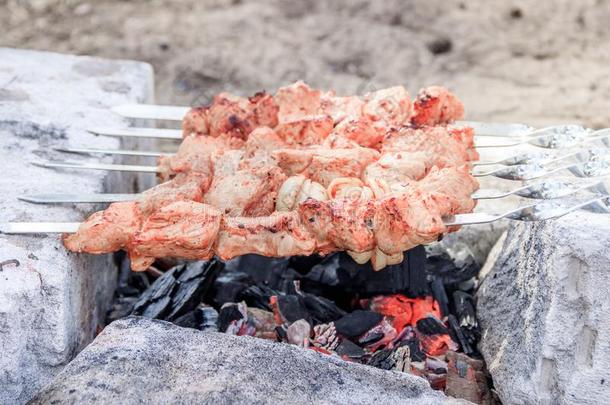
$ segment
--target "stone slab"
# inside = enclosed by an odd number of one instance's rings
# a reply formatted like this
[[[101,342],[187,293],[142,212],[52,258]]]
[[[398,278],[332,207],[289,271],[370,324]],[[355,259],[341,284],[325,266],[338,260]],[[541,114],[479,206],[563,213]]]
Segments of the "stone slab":
[[[610,289],[610,216],[581,211],[556,220],[537,223],[512,223],[494,248],[481,274],[483,279],[477,294],[477,313],[482,329],[480,348],[494,381],[494,386],[504,404],[605,404],[610,396],[610,301],[607,296]]]
[[[111,404],[160,403],[217,404],[316,404],[440,404],[447,403],[464,404],[470,402],[446,397],[442,392],[432,390],[424,379],[409,374],[382,370],[346,361],[294,346],[246,336],[235,336],[214,332],[205,332],[176,326],[167,322],[137,317],[133,317],[113,322],[47,386],[33,399],[32,404],[45,404],[57,401],[68,404],[89,403]]]
[[[147,186],[154,179],[114,173],[111,177],[100,171],[53,170],[32,166],[31,162],[41,159],[83,159],[52,151],[53,147],[78,146],[115,149],[121,146],[118,138],[93,136],[84,130],[90,126],[127,125],[126,121],[113,114],[108,108],[122,103],[152,101],[153,72],[146,63],[110,60],[4,48],[0,48],[0,217],[0,221],[78,221],[98,207],[91,205],[36,205],[18,201],[17,197],[24,194],[70,192],[129,192],[140,186]],[[63,248],[59,235],[18,236],[0,235],[0,262],[5,263],[0,270],[0,403],[22,403],[47,382],[92,339],[102,321],[115,286],[116,272],[111,256],[89,256],[72,254]],[[123,147],[138,147],[136,143],[125,143]],[[101,159],[110,162],[111,157]]]

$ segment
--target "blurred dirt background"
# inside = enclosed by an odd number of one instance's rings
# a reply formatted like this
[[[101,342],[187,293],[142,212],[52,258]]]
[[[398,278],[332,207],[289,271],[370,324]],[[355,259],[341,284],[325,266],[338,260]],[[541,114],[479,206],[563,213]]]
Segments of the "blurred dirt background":
[[[610,126],[610,2],[600,0],[510,1],[464,0],[390,0],[386,1],[338,0],[183,0],[122,0],[79,1],[75,0],[0,0],[0,46],[6,46],[149,61],[156,69],[157,101],[165,103],[194,104],[204,102],[215,92],[226,89],[245,95],[259,89],[272,89],[300,78],[315,86],[337,89],[338,93],[356,93],[401,83],[414,92],[423,85],[442,84],[451,88],[465,101],[469,118],[503,121],[523,121],[533,124],[574,121],[594,126]]]

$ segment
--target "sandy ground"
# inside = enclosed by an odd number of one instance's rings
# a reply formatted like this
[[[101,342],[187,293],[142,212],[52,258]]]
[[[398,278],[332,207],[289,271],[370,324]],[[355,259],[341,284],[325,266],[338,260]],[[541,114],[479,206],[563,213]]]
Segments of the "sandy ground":
[[[263,1],[241,0],[130,1],[106,0],[86,2],[73,0],[0,0],[0,45],[141,60],[153,63],[157,74],[157,97],[159,102],[196,104],[205,101],[218,90],[231,90],[244,95],[260,89],[273,90],[278,86],[301,78],[316,86],[337,89],[339,93],[361,92],[400,83],[414,92],[423,85],[443,84],[451,88],[465,101],[469,118],[502,121],[522,121],[534,124],[575,121],[594,126],[610,126],[610,2],[598,0],[512,1],[467,0],[461,1],[435,0],[343,1],[331,0]]]

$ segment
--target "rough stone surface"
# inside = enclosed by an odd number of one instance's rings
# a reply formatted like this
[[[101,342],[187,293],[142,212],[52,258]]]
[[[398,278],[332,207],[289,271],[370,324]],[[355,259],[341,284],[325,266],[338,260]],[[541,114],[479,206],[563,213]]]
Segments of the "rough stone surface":
[[[113,322],[57,376],[55,380],[34,397],[32,404],[52,403],[56,400],[66,403],[198,403],[223,404],[245,403],[252,404],[274,403],[309,404],[313,403],[342,404],[398,403],[409,404],[468,403],[445,397],[441,392],[433,391],[424,379],[403,373],[386,371],[345,361],[293,346],[250,337],[239,337],[213,332],[202,332],[144,318],[133,317]]]
[[[30,162],[40,159],[81,159],[76,156],[66,156],[50,149],[61,146],[80,146],[98,148],[119,148],[120,140],[107,137],[97,137],[84,131],[86,127],[104,125],[126,125],[123,120],[108,110],[110,106],[128,102],[152,100],[152,69],[148,64],[0,48],[0,191],[0,221],[79,221],[96,207],[89,205],[41,206],[18,201],[18,195],[35,193],[125,191],[133,191],[138,184],[134,177],[117,174],[109,176],[100,171],[53,170],[31,166]],[[106,310],[115,285],[116,272],[110,256],[75,255],[64,249],[58,235],[19,236],[1,235],[0,240],[0,262],[9,261],[0,268],[0,391],[0,403],[19,403],[27,400],[46,383],[93,338]]]
[[[610,245],[610,216],[583,212],[577,212],[557,220],[538,223],[513,223],[492,251],[483,271],[484,278],[478,292],[477,312],[482,328],[482,339],[480,346],[500,397],[504,404],[598,404],[607,403],[610,396],[610,380],[607,373],[610,368],[610,302],[608,295],[610,280],[610,257],[607,250]]]

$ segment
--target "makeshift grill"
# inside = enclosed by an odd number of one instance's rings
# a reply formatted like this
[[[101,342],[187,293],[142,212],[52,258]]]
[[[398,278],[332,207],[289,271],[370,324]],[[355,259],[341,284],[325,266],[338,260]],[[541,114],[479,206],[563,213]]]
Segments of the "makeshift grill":
[[[79,195],[23,196],[24,201],[47,203],[60,202],[116,202],[105,211],[94,215],[82,225],[71,223],[15,223],[2,225],[3,233],[77,232],[65,238],[66,247],[80,252],[103,253],[124,249],[129,251],[134,269],[145,270],[157,257],[176,256],[191,259],[208,259],[215,254],[225,259],[249,253],[277,256],[304,255],[346,250],[358,263],[371,260],[376,270],[401,261],[403,252],[422,243],[429,243],[458,226],[489,222],[504,218],[529,221],[556,218],[584,206],[607,201],[603,180],[580,185],[544,181],[503,192],[479,189],[474,177],[492,176],[512,180],[531,180],[568,170],[578,177],[599,177],[607,172],[605,155],[598,149],[566,150],[598,143],[608,144],[609,129],[595,131],[571,124],[538,129],[518,124],[503,125],[455,121],[463,118],[463,106],[455,96],[440,86],[423,89],[412,104],[405,89],[400,86],[374,92],[361,97],[338,97],[333,92],[324,93],[299,82],[280,89],[274,97],[263,92],[246,99],[221,92],[209,106],[193,108],[143,105],[117,107],[115,111],[130,117],[182,120],[183,131],[142,128],[118,129],[98,128],[91,131],[103,135],[158,137],[183,140],[176,154],[167,156],[155,151],[102,151],[84,148],[64,148],[58,150],[75,153],[106,153],[160,157],[158,166],[120,165],[74,161],[34,163],[43,167],[154,172],[165,182],[139,195]],[[603,192],[581,201],[548,203],[517,208],[500,214],[471,213],[475,199],[498,198],[513,194],[534,198],[556,198],[585,190]],[[478,162],[477,149],[531,145],[557,152],[541,154],[521,154],[491,162]],[[474,138],[505,136],[505,142],[480,145]],[[476,165],[504,164],[504,168],[469,172]]]
[[[248,99],[222,93],[209,106],[194,108],[142,105],[116,107],[115,111],[127,117],[179,120],[184,130],[145,128],[95,128],[90,131],[101,135],[161,138],[182,141],[175,152],[94,149],[86,147],[61,147],[58,152],[86,155],[101,154],[159,158],[157,165],[122,165],[76,161],[33,162],[44,167],[157,173],[162,183],[139,194],[42,194],[19,197],[31,203],[113,203],[82,223],[10,223],[0,225],[1,233],[71,233],[63,238],[67,248],[76,252],[103,253],[126,250],[129,259],[122,260],[118,295],[110,320],[131,314],[163,319],[185,326],[283,341],[380,368],[409,372],[426,377],[434,387],[478,402],[490,396],[481,360],[476,360],[479,332],[473,299],[478,268],[465,252],[434,251],[439,245],[424,246],[465,225],[493,222],[503,218],[534,222],[559,217],[581,208],[607,212],[610,132],[570,124],[538,129],[519,124],[496,124],[461,121],[464,109],[458,99],[441,86],[423,89],[412,104],[403,87],[390,88],[358,97],[338,97],[298,83],[280,89],[274,97],[261,92]],[[512,195],[544,201],[513,208],[502,213],[472,212],[478,200],[503,198]],[[524,146],[529,150],[481,162],[479,151]],[[493,177],[509,180],[510,190],[480,189],[476,178]],[[169,257],[207,260],[172,266],[163,261]],[[466,393],[453,391],[455,379],[469,379]],[[126,282],[138,277],[144,284]],[[148,272],[131,274],[129,268]]]

